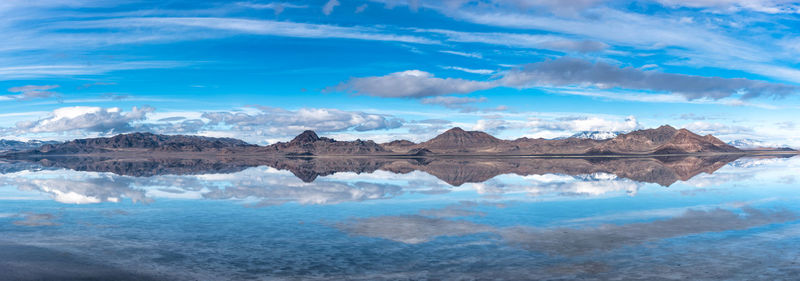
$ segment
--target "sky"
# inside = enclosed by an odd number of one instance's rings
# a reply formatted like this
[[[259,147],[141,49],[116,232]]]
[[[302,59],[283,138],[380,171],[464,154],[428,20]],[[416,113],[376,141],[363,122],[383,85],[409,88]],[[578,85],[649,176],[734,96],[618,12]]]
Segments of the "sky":
[[[0,7],[0,138],[19,140],[67,140],[139,131],[238,138],[258,145],[288,140],[305,129],[340,140],[369,139],[381,142],[397,139],[424,141],[452,127],[485,131],[501,138],[535,137],[550,138],[566,137],[584,131],[625,132],[667,124],[730,141],[750,139],[768,144],[800,147],[800,23],[800,3],[781,0],[657,0],[627,1],[577,0],[483,0],[269,1],[3,0]]]

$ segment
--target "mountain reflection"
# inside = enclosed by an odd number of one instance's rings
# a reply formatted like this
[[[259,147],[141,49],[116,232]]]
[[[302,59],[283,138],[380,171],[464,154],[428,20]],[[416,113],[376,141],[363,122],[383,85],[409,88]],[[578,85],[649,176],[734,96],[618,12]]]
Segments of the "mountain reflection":
[[[417,158],[340,158],[336,157],[302,158],[201,158],[195,159],[169,158],[116,159],[84,157],[54,157],[35,159],[30,161],[45,167],[65,168],[78,171],[107,172],[125,176],[144,177],[160,175],[190,175],[216,173],[235,173],[251,167],[266,166],[289,171],[304,182],[312,182],[318,178],[342,172],[365,173],[373,173],[380,170],[400,174],[404,174],[414,171],[421,171],[434,176],[452,186],[458,186],[468,183],[481,183],[503,174],[514,174],[522,176],[553,174],[571,175],[612,174],[618,177],[646,183],[655,183],[667,187],[678,181],[686,181],[701,173],[712,173],[721,167],[742,157],[741,155],[716,155],[710,156],[621,157],[565,158]]]
[[[16,187],[19,191],[35,191],[48,196],[58,202],[72,204],[130,201],[137,203],[151,203],[154,197],[248,201],[255,206],[276,205],[291,202],[303,204],[330,204],[389,199],[405,194],[439,194],[451,192],[454,187],[462,186],[484,195],[523,194],[534,196],[553,194],[561,196],[598,196],[612,192],[635,195],[642,185],[649,183],[668,186],[680,181],[688,181],[687,184],[700,187],[716,182],[735,181],[748,175],[744,174],[710,175],[735,159],[736,165],[763,162],[763,158],[741,158],[736,155],[720,155],[715,157],[599,158],[343,158],[209,159],[112,159],[69,157],[40,159],[30,162],[0,163],[0,185]]]

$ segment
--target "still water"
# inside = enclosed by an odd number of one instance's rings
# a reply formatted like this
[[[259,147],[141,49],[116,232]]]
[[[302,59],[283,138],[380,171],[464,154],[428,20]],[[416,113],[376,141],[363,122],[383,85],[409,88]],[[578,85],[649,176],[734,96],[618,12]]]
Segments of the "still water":
[[[209,161],[177,159],[158,161],[117,161],[105,159],[53,159],[31,162],[0,163],[0,280],[528,280],[570,279],[603,280],[764,280],[797,279],[800,269],[800,157],[732,157],[703,158],[692,157],[676,159],[331,159],[292,159],[269,162]]]

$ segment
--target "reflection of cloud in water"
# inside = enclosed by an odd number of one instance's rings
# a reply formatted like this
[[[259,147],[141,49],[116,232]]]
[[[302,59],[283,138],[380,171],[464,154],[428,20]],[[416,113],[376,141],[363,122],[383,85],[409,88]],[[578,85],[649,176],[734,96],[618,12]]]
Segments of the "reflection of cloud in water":
[[[13,217],[20,217],[23,219],[12,222],[13,224],[21,226],[29,226],[33,227],[42,226],[55,226],[61,224],[54,221],[57,217],[55,215],[43,213],[22,213]]]
[[[612,174],[602,173],[596,173],[587,175],[577,176],[555,175],[552,174],[521,177],[526,181],[522,183],[517,183],[505,182],[498,179],[494,179],[478,184],[474,184],[475,189],[480,193],[487,194],[526,193],[532,196],[539,196],[551,194],[566,196],[598,196],[610,193],[622,191],[630,195],[635,195],[642,184],[636,182],[631,180],[620,178]]]
[[[341,223],[336,226],[348,234],[381,238],[411,244],[415,244],[427,242],[437,237],[446,236],[460,236],[484,232],[490,232],[495,229],[490,226],[477,224],[465,221],[458,221],[426,217],[417,215],[410,215],[406,216],[386,216],[358,219],[345,223]]]
[[[209,192],[203,194],[204,198],[215,199],[238,199],[257,198],[262,200],[260,204],[265,205],[279,204],[287,202],[297,202],[303,204],[331,204],[354,201],[360,201],[390,198],[402,193],[402,187],[394,185],[362,182],[351,183],[337,182],[320,182],[311,184],[291,185],[264,185],[258,182],[249,184],[240,182],[224,188],[211,187]]]
[[[709,232],[718,232],[747,229],[759,226],[796,220],[798,216],[788,211],[763,211],[746,207],[741,209],[741,214],[730,210],[721,209],[703,210],[688,210],[680,216],[648,222],[624,224],[620,225],[608,224],[594,227],[576,228],[557,227],[553,228],[540,228],[524,226],[501,228],[459,220],[451,220],[418,216],[386,216],[352,220],[336,225],[341,230],[349,234],[381,238],[411,244],[421,243],[445,236],[460,236],[481,233],[491,233],[499,235],[507,243],[529,250],[562,255],[578,255],[600,250],[611,250],[627,245],[641,244],[645,242]]]
[[[116,176],[110,176],[90,177],[95,173],[89,174],[82,174],[78,172],[72,172],[60,171],[58,177],[33,178],[26,175],[20,175],[16,177],[5,176],[0,181],[3,185],[10,185],[17,186],[18,190],[31,191],[40,191],[51,195],[55,201],[68,204],[80,204],[110,202],[118,202],[123,198],[128,198],[135,202],[142,202],[147,203],[153,200],[146,197],[144,190],[142,190],[131,187],[133,181],[127,178]],[[45,173],[44,175],[54,175],[51,173]]]
[[[28,173],[24,172],[4,175],[0,178],[0,184],[15,186],[22,191],[37,191],[49,194],[55,201],[70,204],[83,204],[107,202],[119,202],[126,197],[135,203],[140,202],[148,203],[153,201],[152,196],[156,195],[180,198],[231,199],[253,199],[260,200],[259,205],[269,205],[290,202],[296,202],[304,204],[332,204],[346,202],[385,199],[394,197],[404,192],[404,188],[398,185],[380,183],[331,181],[323,180],[306,184],[287,172],[278,172],[270,168],[253,168],[238,173],[230,174],[200,175],[190,175],[184,176],[170,175],[138,178],[107,173],[81,172],[65,170]]]
[[[499,203],[478,202],[472,201],[460,201],[459,203],[446,206],[444,208],[432,209],[424,209],[419,211],[419,214],[424,216],[444,218],[477,216],[485,216],[486,213],[474,210],[472,209],[482,205],[500,208],[504,208],[507,204]]]

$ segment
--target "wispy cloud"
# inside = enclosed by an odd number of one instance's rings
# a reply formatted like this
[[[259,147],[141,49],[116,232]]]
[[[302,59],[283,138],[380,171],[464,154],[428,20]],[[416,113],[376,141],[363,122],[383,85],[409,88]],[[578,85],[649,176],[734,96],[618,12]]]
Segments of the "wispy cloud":
[[[782,97],[800,92],[800,87],[791,85],[771,83],[740,78],[705,77],[701,76],[667,73],[652,71],[646,71],[630,67],[618,67],[605,62],[592,62],[580,59],[562,58],[526,65],[521,68],[510,71],[504,75],[500,83],[504,85],[519,87],[542,86],[588,86],[600,88],[617,88],[675,93],[690,99],[708,98],[717,99],[738,95],[746,99],[763,96],[772,97]]]
[[[704,99],[718,100],[723,98],[734,97],[745,99],[760,97],[784,97],[800,92],[800,87],[792,85],[738,78],[710,77],[649,71],[630,67],[622,67],[603,62],[596,62],[573,58],[561,58],[529,64],[501,73],[499,80],[479,81],[456,78],[435,78],[432,73],[416,70],[392,73],[384,76],[354,78],[328,89],[382,97],[410,97],[415,98],[451,94],[463,94],[498,87],[530,88],[551,87],[570,87],[608,89],[616,88],[646,92],[670,93],[689,100]],[[660,99],[673,102],[677,99],[664,95],[643,96],[642,101],[653,101]]]
[[[58,95],[58,93],[50,90],[54,89],[59,87],[59,85],[28,85],[24,86],[14,87],[8,89],[8,91],[17,94],[11,95],[0,96],[0,100],[8,99],[9,100],[28,100],[40,98],[48,98],[53,97]]]
[[[308,5],[299,5],[291,3],[279,2],[265,3],[243,2],[238,2],[237,5],[253,9],[269,9],[273,10],[276,16],[281,14],[286,9],[290,8],[295,9],[299,9],[308,8]]]
[[[335,7],[340,5],[339,1],[335,0],[328,0],[324,6],[323,5],[322,10],[323,14],[328,15],[330,15],[333,11]]]

